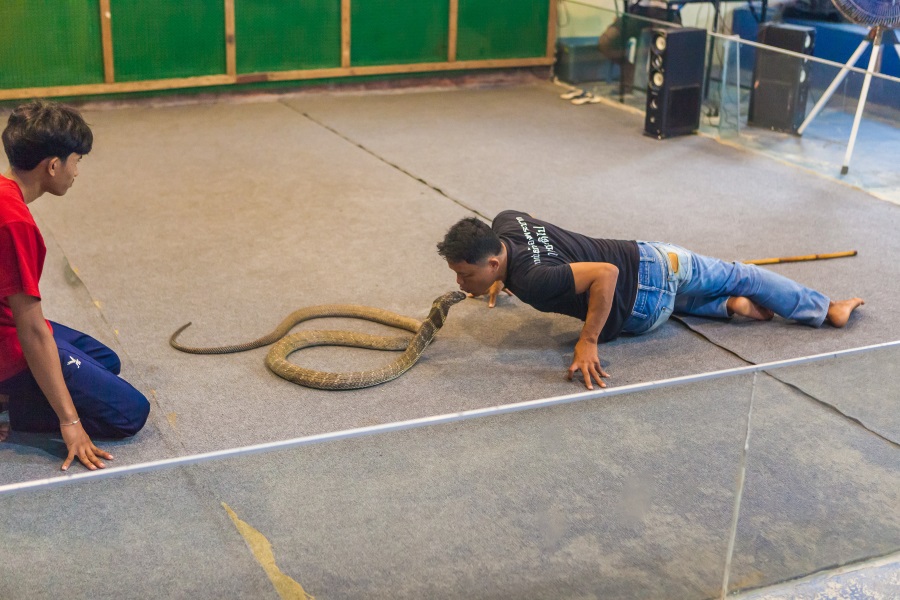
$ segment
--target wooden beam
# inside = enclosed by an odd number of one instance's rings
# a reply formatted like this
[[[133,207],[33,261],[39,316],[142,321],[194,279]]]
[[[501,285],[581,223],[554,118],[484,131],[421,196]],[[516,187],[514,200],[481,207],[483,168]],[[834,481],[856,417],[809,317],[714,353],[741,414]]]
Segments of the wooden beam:
[[[236,51],[235,28],[235,9],[234,0],[224,0],[225,12],[225,30],[226,52],[226,74],[233,77],[236,76]]]
[[[351,61],[351,0],[341,0],[341,67],[346,68],[350,67]]]
[[[236,78],[225,75],[216,75],[185,78],[97,84],[93,84],[0,90],[0,100],[92,95],[152,91],[221,85],[226,85],[236,83]]]
[[[553,59],[544,57],[519,59],[505,59],[393,65],[385,65],[269,72],[245,74],[237,76],[219,75],[143,81],[34,88],[10,89],[0,89],[0,100],[124,93],[225,85],[271,81],[292,81],[388,74],[403,74],[410,73],[512,68],[546,66],[553,64]]]
[[[448,62],[455,62],[457,57],[458,22],[458,16],[459,0],[450,0],[449,23],[448,56]]]
[[[558,0],[549,0],[549,7],[547,41],[547,58],[554,59],[556,50],[556,43],[558,19]]]
[[[100,0],[99,4],[100,8],[100,16],[102,40],[102,48],[104,71],[104,82],[108,84],[115,82],[114,67],[114,61],[112,35],[110,0]]]
[[[380,65],[360,67],[270,72],[244,75],[238,76],[238,83],[257,81],[284,81],[392,74],[402,74],[424,72],[434,72],[476,69],[491,69],[542,66],[550,66],[554,60],[543,57],[524,59],[505,59],[432,63],[419,63],[395,65]]]

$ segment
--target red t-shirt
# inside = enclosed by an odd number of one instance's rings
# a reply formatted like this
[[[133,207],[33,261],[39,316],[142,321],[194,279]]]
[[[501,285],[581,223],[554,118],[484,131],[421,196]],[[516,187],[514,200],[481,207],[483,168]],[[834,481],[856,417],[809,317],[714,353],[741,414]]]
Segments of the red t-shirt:
[[[20,293],[25,293],[40,299],[39,282],[43,267],[46,251],[44,240],[26,204],[17,183],[0,175],[0,382],[26,369],[27,365],[18,338],[8,297]]]

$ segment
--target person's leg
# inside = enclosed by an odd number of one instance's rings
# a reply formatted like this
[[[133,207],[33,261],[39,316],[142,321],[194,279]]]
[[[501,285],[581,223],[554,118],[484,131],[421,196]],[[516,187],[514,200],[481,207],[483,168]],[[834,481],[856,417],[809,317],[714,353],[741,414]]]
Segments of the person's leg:
[[[620,18],[611,24],[600,36],[598,40],[599,51],[607,58],[612,61],[617,62],[621,61],[624,56],[624,44],[622,40],[621,33],[622,22]]]
[[[118,359],[113,352],[89,336],[76,332],[76,341],[98,355],[106,364],[102,363],[81,349],[66,341],[74,330],[62,327],[59,338],[54,323],[54,333],[59,351],[60,362],[65,382],[85,430],[89,435],[110,438],[121,438],[133,435],[143,427],[149,414],[149,403],[143,395],[111,369],[118,370]],[[13,430],[35,432],[53,432],[59,429],[58,417],[28,370],[15,377],[9,389],[10,403],[10,425]]]
[[[743,298],[784,318],[794,320],[807,325],[818,327],[827,319],[830,303],[829,299],[821,293],[801,285],[783,276],[759,267],[736,262],[728,262],[694,253],[688,251],[691,275],[678,289],[678,295],[700,299],[692,301],[677,300],[678,307],[693,315],[727,318],[734,312],[744,314],[735,303],[734,298]]]
[[[92,358],[109,371],[117,375],[121,372],[121,363],[119,358],[113,350],[92,337],[83,333],[56,322],[50,321],[53,330],[53,334],[58,343],[61,341],[70,344]]]

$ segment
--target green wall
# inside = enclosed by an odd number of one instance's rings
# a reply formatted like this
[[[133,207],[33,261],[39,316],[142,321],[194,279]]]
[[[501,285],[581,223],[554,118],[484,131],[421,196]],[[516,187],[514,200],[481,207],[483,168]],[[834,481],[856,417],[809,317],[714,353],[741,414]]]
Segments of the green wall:
[[[226,74],[224,0],[110,0],[115,82],[129,82]],[[102,83],[104,79],[99,8],[99,0],[0,0],[0,90]],[[237,74],[341,67],[341,0],[234,0]],[[351,0],[351,67],[447,62],[449,29],[449,0]],[[543,57],[546,53],[549,0],[458,0],[457,61]]]
[[[100,83],[104,81],[99,10],[98,0],[0,0],[0,89]]]
[[[235,0],[237,68],[238,73],[247,73],[288,70],[341,67],[341,25],[340,0]]]

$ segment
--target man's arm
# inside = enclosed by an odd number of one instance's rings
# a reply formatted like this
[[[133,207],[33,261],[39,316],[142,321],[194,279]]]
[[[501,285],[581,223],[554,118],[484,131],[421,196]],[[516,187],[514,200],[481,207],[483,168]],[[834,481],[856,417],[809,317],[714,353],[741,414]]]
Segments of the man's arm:
[[[589,292],[588,312],[584,325],[575,348],[573,361],[568,370],[567,378],[571,380],[576,370],[581,370],[587,389],[593,389],[592,381],[596,381],[600,387],[607,387],[600,377],[610,377],[601,367],[597,347],[600,334],[608,319],[612,305],[619,272],[617,267],[609,263],[572,263],[570,266],[574,276],[576,294]]]
[[[66,471],[75,456],[86,466],[92,470],[105,467],[100,458],[112,459],[111,455],[95,447],[82,426],[63,377],[56,342],[46,324],[42,311],[40,299],[21,292],[8,298],[15,322],[17,333],[26,361],[33,376],[59,418],[61,433],[69,451],[68,456],[62,467]]]

